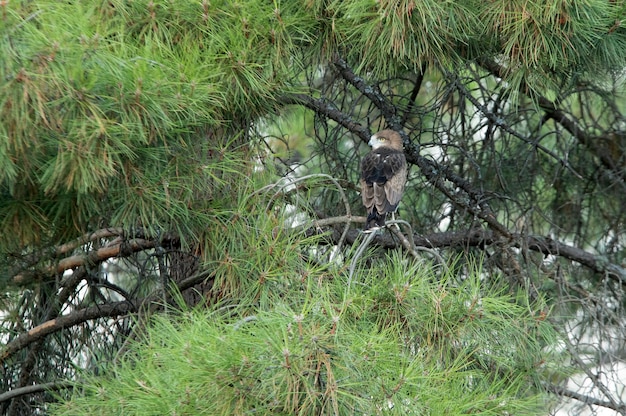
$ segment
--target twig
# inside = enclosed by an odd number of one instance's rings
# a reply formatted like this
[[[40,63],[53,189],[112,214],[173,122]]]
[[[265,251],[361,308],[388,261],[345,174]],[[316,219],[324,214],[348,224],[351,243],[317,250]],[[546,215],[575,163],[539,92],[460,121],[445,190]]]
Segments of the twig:
[[[571,342],[566,334],[562,339],[564,345],[570,356],[576,363],[578,368],[582,369],[594,386],[609,400],[610,406],[604,406],[619,411],[623,414],[626,414],[626,407],[617,401],[605,385],[601,382],[597,376],[592,373],[590,368],[578,354]]]
[[[448,78],[454,78],[453,84],[458,91],[468,100],[493,124],[507,133],[542,151],[557,161],[579,179],[583,178],[570,164],[567,160],[565,160],[546,147],[523,136],[508,125],[503,119],[483,105],[476,99],[458,79],[457,77],[447,73]]]
[[[397,237],[408,252],[416,259],[420,259],[418,252],[419,251],[427,252],[436,258],[437,262],[447,271],[449,270],[442,256],[433,249],[421,246],[415,246],[412,228],[408,222],[401,220],[391,220],[386,222],[386,225],[400,224],[405,225],[408,229],[407,235],[408,239],[401,232],[398,228],[389,226],[388,229]]]
[[[554,102],[543,96],[527,86],[525,82],[521,82],[520,88],[546,112],[546,116],[552,119],[563,127],[583,145],[590,149],[600,160],[606,170],[616,177],[622,189],[626,189],[624,170],[620,171],[619,166],[608,152],[599,149],[592,145],[598,141],[589,136],[581,126],[561,109]],[[483,59],[479,63],[484,68],[492,74],[497,77],[503,78],[506,70],[500,65],[493,60]]]
[[[417,75],[417,78],[414,83],[413,89],[410,96],[409,100],[408,105],[400,122],[403,127],[406,123],[410,114],[412,113],[412,110],[415,104],[415,101],[420,90],[424,79],[427,68],[427,63],[424,62],[422,65],[421,70]]]
[[[598,406],[613,410],[623,415],[626,414],[626,405],[623,404],[616,407],[613,402],[604,401],[588,395],[584,395],[577,392],[572,391],[562,387],[545,383],[544,388],[549,392],[561,396],[572,398],[585,404]]]
[[[233,324],[233,330],[237,331],[243,324],[257,320],[257,318],[255,315],[251,315],[243,318]]]
[[[411,252],[415,250],[415,244],[413,235],[413,231],[411,225],[407,221],[394,219],[392,220],[386,221],[386,224],[391,231],[398,237],[407,250]],[[402,234],[397,226],[401,224],[407,228],[407,233],[408,239]],[[390,227],[390,225],[396,225],[396,227]],[[417,258],[416,254],[413,256]]]
[[[370,244],[374,238],[376,234],[380,231],[377,229],[370,233],[368,233],[367,238],[361,242],[351,262],[349,269],[349,274],[347,287],[346,294],[346,300],[349,293],[351,285],[354,272],[356,268],[356,265],[359,259],[365,250]]]

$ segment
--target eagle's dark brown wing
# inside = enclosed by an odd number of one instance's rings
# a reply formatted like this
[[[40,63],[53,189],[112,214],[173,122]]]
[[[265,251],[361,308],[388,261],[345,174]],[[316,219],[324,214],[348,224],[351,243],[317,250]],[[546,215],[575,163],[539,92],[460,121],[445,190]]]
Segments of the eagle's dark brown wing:
[[[380,226],[384,225],[384,218],[386,214],[395,211],[403,194],[407,175],[407,164],[403,152],[387,147],[382,147],[372,151],[364,157],[361,163],[361,176],[360,180],[362,200],[368,214],[368,223],[365,228],[370,228],[371,220]]]

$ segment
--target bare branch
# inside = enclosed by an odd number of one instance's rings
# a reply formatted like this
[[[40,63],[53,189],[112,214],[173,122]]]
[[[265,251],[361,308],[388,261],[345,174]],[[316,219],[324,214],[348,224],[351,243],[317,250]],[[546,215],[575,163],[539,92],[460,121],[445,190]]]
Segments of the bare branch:
[[[486,106],[482,105],[467,89],[458,79],[455,75],[448,74],[449,77],[454,79],[453,83],[459,92],[469,101],[494,125],[511,135],[519,139],[540,150],[557,161],[575,175],[577,178],[582,179],[582,175],[575,171],[569,162],[560,157],[552,151],[544,146],[536,142],[534,142],[513,129],[503,119],[493,112],[488,110]]]
[[[31,385],[10,390],[1,394],[0,395],[0,403],[25,395],[47,391],[56,390],[60,390],[73,387],[73,382],[67,381],[56,381],[47,383]]]
[[[626,405],[617,405],[616,403],[604,401],[591,396],[578,393],[579,392],[572,391],[562,387],[550,384],[543,384],[548,392],[561,396],[572,398],[585,404],[598,406],[613,410],[622,414],[626,414]]]
[[[567,336],[562,338],[564,344],[572,359],[577,363],[577,367],[582,370],[593,383],[593,385],[610,401],[605,406],[616,410],[621,409],[623,410],[619,413],[625,414],[626,407],[620,399],[615,397],[609,390],[592,371],[589,367],[579,355],[575,348],[571,343]]]

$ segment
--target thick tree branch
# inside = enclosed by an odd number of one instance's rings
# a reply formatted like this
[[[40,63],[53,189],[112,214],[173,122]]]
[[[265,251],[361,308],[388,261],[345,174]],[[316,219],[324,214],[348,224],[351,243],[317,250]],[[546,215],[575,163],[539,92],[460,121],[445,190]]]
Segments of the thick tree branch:
[[[113,257],[126,257],[136,252],[162,245],[177,245],[179,237],[170,233],[156,237],[147,235],[142,228],[138,228],[129,236],[127,231],[120,227],[108,227],[85,234],[73,241],[52,248],[43,252],[31,253],[21,258],[21,268],[17,268],[10,273],[12,285],[26,285],[42,277],[52,276],[85,265],[96,264]],[[84,246],[95,241],[112,237],[116,237],[101,248],[83,253],[73,255],[57,260],[56,264],[43,268],[35,268],[39,264],[55,260]]]
[[[415,234],[413,238],[415,245],[419,247],[434,248],[483,247],[491,245],[507,245],[514,248],[527,249],[547,255],[552,255],[576,262],[595,272],[607,277],[621,284],[626,286],[626,269],[616,264],[610,263],[603,256],[595,255],[577,247],[571,246],[548,237],[523,235],[518,233],[513,233],[510,238],[503,237],[490,230],[480,229],[473,229],[465,231],[454,231],[423,235]],[[388,249],[398,248],[399,241],[388,234],[378,233],[371,243]],[[361,231],[356,229],[351,229],[346,236],[346,241],[351,244],[357,242],[360,237]],[[337,224],[346,221],[346,217],[334,217],[320,220],[319,225]],[[320,232],[320,228],[314,227],[307,230],[307,235],[312,235]],[[363,222],[364,217],[351,217],[350,222]],[[338,238],[337,232],[333,232],[332,237],[333,241]]]
[[[0,352],[0,364],[5,363],[7,359],[20,350],[33,343],[40,340],[49,335],[60,330],[80,324],[90,320],[110,317],[114,317],[136,313],[145,306],[149,306],[155,310],[162,307],[162,297],[159,295],[153,295],[144,298],[131,301],[127,300],[96,305],[87,308],[76,310],[67,314],[49,320],[39,325],[20,335],[6,344]],[[210,272],[206,271],[196,274],[179,282],[176,286],[177,290],[181,292],[188,289],[210,277]]]
[[[69,388],[73,386],[73,383],[69,381],[57,381],[47,383],[31,385],[10,390],[1,394],[0,395],[0,403],[10,400],[14,398],[35,393],[54,390],[59,390]]]
[[[114,257],[126,257],[136,252],[148,249],[153,248],[157,245],[157,240],[133,239],[126,241],[120,239],[115,244],[98,249],[90,251],[85,254],[81,254],[68,257],[59,260],[55,266],[51,266],[45,269],[42,273],[48,275],[60,274],[66,271],[85,265],[93,265]],[[26,271],[12,277],[12,283],[18,285],[25,285],[32,281],[37,273]]]
[[[114,227],[112,228],[106,228],[94,231],[95,232],[88,233],[75,240],[61,245],[57,247],[55,251],[57,256],[61,256],[73,250],[90,242],[93,242],[100,239],[113,237],[118,236],[120,237],[124,235],[124,230],[120,227]]]
[[[305,94],[292,94],[288,95],[283,95],[280,99],[281,104],[291,105],[295,104],[304,106],[328,118],[333,120],[361,138],[367,141],[371,135],[371,132],[365,127],[360,124],[353,121],[352,118],[336,108],[333,104],[323,99],[316,99]]]
[[[352,85],[365,96],[378,108],[390,127],[404,135],[403,139],[406,139],[406,134],[403,130],[402,119],[398,117],[396,107],[389,102],[380,90],[379,85],[370,85],[362,78],[356,75],[343,59],[336,57],[333,63],[338,70],[343,78]]]
[[[0,364],[4,363],[7,359],[18,351],[30,344],[64,328],[70,327],[93,319],[118,316],[136,312],[141,303],[125,301],[111,303],[98,305],[83,309],[81,309],[45,322],[18,336],[18,337],[6,344],[0,353]]]

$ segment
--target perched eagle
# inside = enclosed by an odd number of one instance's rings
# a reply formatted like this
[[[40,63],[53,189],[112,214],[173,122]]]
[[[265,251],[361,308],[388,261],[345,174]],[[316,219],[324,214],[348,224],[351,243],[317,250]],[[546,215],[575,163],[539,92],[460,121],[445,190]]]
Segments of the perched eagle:
[[[394,213],[403,194],[407,176],[407,165],[403,149],[402,140],[399,134],[395,131],[389,129],[380,131],[372,136],[368,144],[373,148],[361,161],[361,176],[360,181],[362,200],[368,214],[366,224],[364,229],[367,230],[384,226],[387,213]]]

